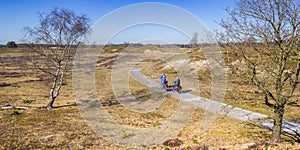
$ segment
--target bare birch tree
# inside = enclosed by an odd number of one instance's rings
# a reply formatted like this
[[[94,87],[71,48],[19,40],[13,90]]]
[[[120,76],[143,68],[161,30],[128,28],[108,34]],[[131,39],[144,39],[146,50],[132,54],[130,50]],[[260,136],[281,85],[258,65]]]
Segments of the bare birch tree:
[[[257,86],[259,90],[263,93],[265,105],[266,105],[273,109],[274,113],[273,117],[274,123],[272,131],[272,140],[276,142],[280,141],[281,130],[284,112],[285,112],[285,105],[292,100],[296,89],[299,84],[300,58],[300,34],[300,7],[299,0],[241,0],[231,9],[227,9],[227,11],[230,16],[228,20],[224,20],[219,24],[226,30],[219,34],[220,42],[221,42],[236,52],[246,64],[247,68],[244,73],[248,74],[248,79]]]
[[[49,109],[53,108],[54,102],[59,95],[61,88],[63,85],[67,69],[70,64],[70,60],[79,43],[81,39],[85,34],[89,32],[90,25],[89,18],[85,15],[78,15],[74,12],[70,10],[62,8],[55,8],[49,13],[39,13],[39,24],[33,28],[27,27],[24,28],[26,40],[31,42],[38,46],[36,52],[46,60],[48,60],[48,63],[41,66],[41,70],[45,72],[52,77],[53,81],[50,88],[50,101],[46,107]]]

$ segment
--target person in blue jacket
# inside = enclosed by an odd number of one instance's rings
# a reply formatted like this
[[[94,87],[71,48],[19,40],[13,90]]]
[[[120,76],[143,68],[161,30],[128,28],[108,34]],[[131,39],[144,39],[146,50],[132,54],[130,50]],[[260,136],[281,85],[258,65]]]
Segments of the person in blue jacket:
[[[164,73],[160,76],[161,80],[161,84],[166,84],[167,82],[166,75]]]

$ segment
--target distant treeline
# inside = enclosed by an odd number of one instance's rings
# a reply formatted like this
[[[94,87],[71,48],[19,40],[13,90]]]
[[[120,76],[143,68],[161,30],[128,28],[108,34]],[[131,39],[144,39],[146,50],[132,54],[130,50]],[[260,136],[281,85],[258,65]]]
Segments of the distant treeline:
[[[36,47],[49,47],[49,48],[53,47],[57,47],[56,45],[46,44],[36,44],[30,43],[32,44],[22,43],[19,44],[14,44],[17,46],[13,48],[18,48],[16,47],[21,48]],[[8,43],[7,45],[0,45],[0,48],[11,48],[11,45],[10,47]],[[70,47],[75,48],[77,47],[77,45],[73,45]],[[66,45],[61,45],[61,47],[63,47]]]
[[[109,43],[111,44],[100,45],[102,44],[95,45],[97,44],[89,44],[91,45],[81,44],[83,45],[96,48],[97,47],[110,47],[108,46],[117,47],[128,47],[128,46],[137,48],[145,46],[152,46],[164,48],[180,47],[181,48],[194,48],[195,46],[196,45],[186,44],[149,44],[133,43],[115,44]],[[30,43],[32,44],[23,43],[19,43],[21,44],[16,44],[18,48],[36,47],[47,47],[51,48],[53,47],[57,47],[57,45],[45,44],[38,44]],[[207,46],[212,45],[208,43],[204,43],[202,44],[198,44],[198,46]],[[0,48],[10,48],[6,45],[0,45]],[[75,48],[79,45],[73,45],[71,47]],[[61,47],[64,47],[66,45],[61,45]]]
[[[99,45],[91,44],[93,45],[89,45],[87,46],[96,47],[110,47],[108,46],[115,47],[129,47],[127,46],[138,48],[145,46],[151,46],[165,48],[172,48],[176,47],[185,48],[194,48],[195,46],[196,45],[186,44],[149,44],[133,43],[126,43],[122,44],[113,44]],[[202,44],[198,44],[199,47],[204,46],[208,46],[212,44],[204,43]]]

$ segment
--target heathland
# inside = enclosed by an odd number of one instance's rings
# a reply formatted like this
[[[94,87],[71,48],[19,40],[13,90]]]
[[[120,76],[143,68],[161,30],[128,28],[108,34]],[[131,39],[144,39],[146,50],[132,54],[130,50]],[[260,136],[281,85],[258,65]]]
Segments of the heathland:
[[[88,126],[78,110],[76,102],[73,95],[72,78],[72,67],[70,67],[60,94],[54,104],[55,108],[48,110],[41,107],[47,105],[49,98],[49,92],[52,80],[47,73],[36,68],[38,66],[48,66],[48,60],[42,59],[29,48],[17,48],[13,49],[5,48],[0,48],[0,105],[2,109],[0,111],[0,149],[133,149],[111,143],[98,135]],[[145,147],[145,149],[187,149],[200,148],[204,149],[208,148],[213,149],[262,149],[266,148],[281,149],[300,149],[300,145],[298,141],[291,137],[283,135],[283,141],[280,145],[270,142],[271,131],[260,127],[251,122],[242,122],[225,116],[219,115],[209,129],[203,133],[199,133],[199,124],[201,123],[205,110],[198,108],[195,113],[188,123],[180,132],[176,137],[167,141],[161,141],[160,145]],[[117,58],[124,51],[124,47],[118,46],[106,46],[103,52],[99,53],[97,64],[95,66],[95,83],[99,98],[106,111],[116,120],[122,124],[140,128],[145,128],[157,126],[161,124],[170,117],[180,103],[178,99],[166,95],[163,104],[151,112],[147,113],[139,113],[128,110],[120,104],[114,94],[112,86],[111,77],[112,69]],[[266,106],[262,100],[263,96],[254,85],[236,76],[237,72],[229,67],[226,67],[227,73],[226,94],[223,102],[231,105],[267,115],[272,116],[272,110]],[[200,87],[200,91],[191,91],[191,93],[207,98],[211,98],[211,72],[206,57],[203,53],[202,49],[177,48],[189,58],[190,63],[197,73]],[[143,68],[142,73],[150,79],[159,82],[159,77],[162,72],[166,73],[171,84],[175,79],[178,73],[167,60],[151,59],[146,59],[135,65]],[[129,88],[133,96],[140,101],[144,101],[150,98],[151,93],[148,87],[129,77]],[[300,105],[299,96],[300,92],[298,88],[293,102],[286,105],[284,118],[291,121],[300,122]],[[232,66],[243,67],[243,62],[235,55],[230,55],[230,50],[222,48],[223,58],[226,66]],[[143,46],[135,49],[135,51],[141,51],[145,55],[152,53],[160,52],[172,51],[172,48],[152,46]],[[125,139],[127,137],[126,133],[120,133]],[[183,81],[183,88],[188,88]],[[28,109],[18,109],[18,107],[25,107]],[[95,51],[99,48],[95,47]],[[173,145],[169,143],[176,143]]]

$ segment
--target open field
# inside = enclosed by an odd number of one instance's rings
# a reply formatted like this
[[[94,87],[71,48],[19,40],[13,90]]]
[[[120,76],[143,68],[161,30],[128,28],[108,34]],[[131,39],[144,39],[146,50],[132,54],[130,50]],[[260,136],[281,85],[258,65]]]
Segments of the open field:
[[[49,110],[40,108],[48,103],[50,79],[44,76],[42,72],[34,68],[34,63],[47,64],[47,61],[40,59],[28,49],[0,49],[0,56],[1,60],[0,65],[0,106],[25,106],[29,108],[28,110],[19,110],[15,109],[5,110],[0,110],[0,149],[132,149],[130,148],[116,145],[97,135],[85,122],[77,108],[73,96],[72,87],[71,72],[70,72],[60,95],[54,105],[56,108]],[[262,149],[266,147],[276,149],[300,149],[300,144],[290,138],[283,136],[284,142],[280,144],[273,144],[269,142],[271,132],[265,129],[260,128],[250,123],[241,122],[234,119],[219,115],[208,131],[199,134],[199,126],[205,111],[198,108],[190,121],[180,132],[174,139],[178,139],[183,143],[179,146],[173,147],[164,145],[162,140],[160,145],[148,147],[144,149],[192,149],[190,148],[231,149],[255,148]],[[95,75],[97,91],[100,99],[105,109],[114,119],[123,124],[134,127],[143,128],[154,127],[161,124],[170,117],[180,102],[170,96],[166,96],[162,105],[155,110],[149,113],[139,113],[127,110],[117,100],[113,93],[111,82],[111,71],[114,61],[117,57],[121,49],[112,47],[105,50],[105,53],[100,54],[99,60],[96,66]],[[261,113],[269,115],[273,112],[260,101],[261,97],[257,92],[255,94],[256,88],[243,81],[239,81],[233,74],[228,74],[227,92],[225,103]],[[158,81],[161,72],[165,72],[170,82],[174,80],[176,76],[176,71],[171,67],[165,68],[166,63],[158,60],[144,60],[137,65],[145,67],[141,72],[151,79]],[[140,101],[146,101],[150,96],[149,88],[129,77],[129,85],[131,93]],[[201,96],[210,98],[210,88],[209,69],[198,69],[201,91],[195,93]],[[300,114],[299,103],[287,104],[285,118],[289,120],[300,122]],[[188,52],[188,49],[181,49],[189,55],[189,58],[194,61],[198,61],[205,60],[204,55],[198,50]],[[158,49],[154,47],[147,47],[150,51],[157,50],[167,51],[171,49]],[[183,81],[183,88],[187,87]]]

